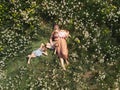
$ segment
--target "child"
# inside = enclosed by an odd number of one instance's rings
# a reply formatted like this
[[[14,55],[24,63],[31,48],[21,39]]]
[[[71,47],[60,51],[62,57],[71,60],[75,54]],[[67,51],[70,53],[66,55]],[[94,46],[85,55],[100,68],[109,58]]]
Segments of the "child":
[[[44,55],[48,55],[46,45],[44,45],[43,43],[39,46],[41,47],[31,53],[32,54],[28,55],[28,64],[30,64],[31,57],[32,58],[36,58],[34,57],[40,56],[44,54]]]

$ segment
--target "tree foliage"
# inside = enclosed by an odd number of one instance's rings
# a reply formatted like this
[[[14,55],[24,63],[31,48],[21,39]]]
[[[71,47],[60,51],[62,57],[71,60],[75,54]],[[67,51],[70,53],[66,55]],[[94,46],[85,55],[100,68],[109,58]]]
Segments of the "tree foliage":
[[[0,7],[1,12],[0,13],[0,26],[1,30],[0,34],[1,36],[0,47],[1,47],[0,51],[1,51],[0,55],[5,57],[6,58],[10,57],[17,56],[21,53],[25,52],[25,51],[30,43],[30,39],[34,37],[37,33],[38,29],[39,31],[40,29],[41,20],[37,11],[37,7],[36,2],[31,1],[27,0],[28,1],[24,0],[21,1],[17,0],[10,0],[8,1],[0,1],[1,2]]]
[[[119,58],[120,49],[119,42],[120,28],[119,24],[120,14],[119,15],[120,10],[119,5],[118,6],[119,1],[113,1],[91,0],[85,0],[87,1],[82,0],[78,1],[79,0],[65,1],[67,0],[55,1],[53,0],[49,1],[45,0],[42,4],[43,6],[43,10],[47,12],[56,22],[63,26],[64,26],[68,27],[70,31],[72,36],[72,40],[70,43],[70,48],[72,48],[70,55],[71,61],[76,61],[74,62],[79,63],[74,67],[79,70],[83,73],[90,71],[94,73],[95,72],[98,74],[92,79],[96,81],[93,82],[97,82],[100,84],[96,85],[102,87],[103,89],[107,88],[114,87],[114,83],[112,87],[110,82],[109,83],[104,80],[110,80],[107,78],[113,78],[111,79],[115,82],[119,80],[118,79],[119,74],[115,75],[114,77],[112,76],[115,70],[114,68],[112,73],[111,69],[112,67],[117,68],[116,70],[118,70],[115,72],[119,72],[118,62]],[[84,65],[82,66],[78,66],[82,64],[84,63]]]
[[[68,72],[64,72],[59,68],[57,68],[57,65],[53,66],[49,65],[49,62],[44,63],[48,65],[48,67],[52,69],[48,70],[37,76],[41,78],[35,78],[35,76],[29,76],[27,72],[33,74],[33,72],[29,71],[28,72],[26,68],[22,68],[23,70],[18,71],[18,73],[23,72],[17,76],[13,77],[18,84],[16,84],[19,88],[19,83],[23,83],[19,79],[20,77],[23,81],[22,75],[28,75],[29,78],[25,87],[23,88],[42,89],[48,89],[46,90],[57,89],[70,90],[83,89],[87,90],[92,89],[119,89],[120,79],[120,69],[119,65],[120,53],[120,48],[119,44],[120,38],[120,27],[119,23],[120,17],[120,1],[118,0],[74,0],[35,0],[34,1],[30,0],[10,0],[9,2],[5,1],[1,1],[0,8],[1,12],[0,13],[0,20],[1,34],[0,32],[1,37],[0,48],[1,54],[7,57],[12,55],[19,55],[19,51],[24,52],[28,48],[26,47],[29,43],[31,38],[32,38],[37,34],[40,29],[42,20],[48,20],[52,23],[57,23],[64,29],[69,29],[71,36],[68,41],[69,53],[69,60],[71,64],[68,68]],[[7,81],[13,82],[7,86],[12,88],[11,85],[15,83],[13,79]]]

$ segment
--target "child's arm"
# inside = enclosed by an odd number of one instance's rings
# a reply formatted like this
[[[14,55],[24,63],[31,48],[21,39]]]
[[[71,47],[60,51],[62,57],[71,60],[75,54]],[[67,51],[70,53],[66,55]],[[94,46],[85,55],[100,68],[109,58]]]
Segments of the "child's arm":
[[[41,49],[44,45],[43,42],[40,46]]]
[[[47,56],[48,54],[46,50],[45,52],[42,53]]]

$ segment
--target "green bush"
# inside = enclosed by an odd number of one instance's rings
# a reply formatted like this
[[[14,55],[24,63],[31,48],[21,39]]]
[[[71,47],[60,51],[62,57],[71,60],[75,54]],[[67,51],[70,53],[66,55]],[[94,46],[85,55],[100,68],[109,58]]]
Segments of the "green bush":
[[[48,14],[53,20],[60,25],[65,28],[68,28],[72,36],[70,41],[68,42],[70,50],[70,59],[72,64],[77,64],[74,68],[78,70],[83,75],[87,72],[91,71],[93,73],[97,73],[92,75],[95,76],[91,79],[95,82],[97,82],[97,84],[93,83],[96,87],[100,87],[102,89],[115,88],[114,86],[114,82],[120,83],[119,82],[118,78],[119,74],[118,75],[119,70],[118,63],[120,50],[119,43],[119,38],[120,32],[119,27],[119,17],[120,19],[119,10],[119,6],[116,1],[112,1],[92,0],[85,0],[87,1],[80,0],[82,1],[77,0],[73,0],[65,1],[67,0],[56,1],[52,0],[48,1],[49,0],[45,0],[42,4],[42,10]],[[87,78],[85,84],[83,80],[79,79],[79,80],[77,84],[83,83],[82,85],[86,87],[82,87],[82,89],[91,88],[89,83],[86,84],[87,80]],[[114,68],[112,69],[110,68],[115,67],[116,67],[118,71],[114,72]],[[74,71],[75,72],[75,76],[77,77],[77,73]],[[81,76],[78,76],[78,78],[81,78]]]
[[[28,45],[30,44],[31,39],[36,37],[38,30],[40,30],[41,18],[39,16],[39,12],[37,12],[37,7],[36,2],[27,0],[21,0],[23,1],[17,0],[11,0],[7,1],[0,1],[1,2],[0,7],[1,12],[0,13],[0,30],[1,28],[0,36],[1,34],[0,43],[0,56],[3,56],[1,57],[6,58],[20,55],[20,53],[22,53],[26,51],[29,47]]]
[[[69,54],[69,58],[70,64],[67,68],[66,72],[62,71],[57,64],[53,64],[53,58],[48,57],[47,59],[52,61],[43,61],[45,62],[40,61],[40,65],[42,66],[38,68],[36,64],[34,70],[26,66],[19,67],[15,75],[14,72],[9,74],[13,74],[6,76],[4,71],[2,70],[5,64],[1,59],[0,65],[1,65],[0,71],[1,70],[0,78],[2,78],[6,81],[0,81],[0,88],[5,90],[12,89],[39,89],[46,90],[57,89],[73,90],[77,90],[82,89],[89,90],[98,89],[96,90],[107,89],[119,89],[120,79],[120,68],[119,64],[120,54],[119,38],[120,34],[120,27],[119,23],[120,13],[120,9],[119,0],[105,0],[107,1],[99,0],[41,0],[10,0],[8,1],[0,1],[0,16],[0,30],[1,28],[0,37],[1,35],[0,42],[0,55],[6,59],[8,57],[17,56],[26,51],[29,46],[31,39],[36,37],[44,32],[48,38],[48,34],[52,32],[48,30],[52,28],[51,26],[47,28],[48,32],[41,30],[44,20],[51,23],[57,23],[64,29],[69,29],[71,36],[68,40]],[[4,83],[8,83],[5,86]],[[39,36],[42,37],[44,36]]]

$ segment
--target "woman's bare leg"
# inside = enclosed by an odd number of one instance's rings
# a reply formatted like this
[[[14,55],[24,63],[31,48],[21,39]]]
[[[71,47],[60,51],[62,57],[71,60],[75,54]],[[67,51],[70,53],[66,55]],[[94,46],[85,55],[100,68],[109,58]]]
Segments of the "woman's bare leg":
[[[67,65],[69,65],[68,59],[65,59]]]
[[[66,70],[64,62],[64,59],[62,58],[60,58],[61,65],[64,70]]]

